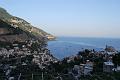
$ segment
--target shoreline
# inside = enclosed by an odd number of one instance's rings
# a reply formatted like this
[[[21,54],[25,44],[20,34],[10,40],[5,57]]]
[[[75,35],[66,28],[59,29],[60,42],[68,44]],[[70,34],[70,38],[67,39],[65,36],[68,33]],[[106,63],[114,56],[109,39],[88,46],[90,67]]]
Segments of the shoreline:
[[[47,47],[51,52],[54,56],[61,60],[62,59],[65,57],[77,54],[77,52],[82,50],[85,49],[93,49],[98,50],[96,51],[103,50],[105,47],[107,43],[109,45],[115,47],[116,50],[120,51],[120,46],[118,44],[120,43],[119,40],[119,39],[110,40],[112,39],[108,40],[110,39],[101,40],[103,39],[99,40],[100,39],[94,40],[94,37],[91,41],[91,38],[89,42],[89,39],[77,38],[78,39],[74,38],[69,38],[71,37],[67,38],[66,37],[64,38],[59,37],[54,41],[48,41],[48,45]],[[90,46],[86,45],[87,43],[90,44]],[[95,46],[93,45],[98,44]],[[91,46],[92,43],[93,46]],[[93,42],[96,41],[98,42]]]

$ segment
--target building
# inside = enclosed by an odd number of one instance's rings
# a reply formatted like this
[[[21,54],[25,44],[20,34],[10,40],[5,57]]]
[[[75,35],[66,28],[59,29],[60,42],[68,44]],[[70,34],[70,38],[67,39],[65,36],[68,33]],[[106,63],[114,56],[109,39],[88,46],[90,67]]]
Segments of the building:
[[[110,46],[108,46],[106,45],[105,51],[110,52],[116,52],[116,49],[114,47]]]
[[[84,64],[84,69],[83,74],[86,75],[90,75],[90,74],[93,70],[93,62],[87,61],[85,65]]]
[[[82,75],[86,76],[91,74],[91,73],[93,70],[93,62],[92,62],[88,60],[85,64],[80,64],[79,69],[78,69],[79,68],[74,66],[74,69],[75,67],[78,71],[79,70],[79,74]]]
[[[104,62],[103,65],[103,72],[112,72],[114,67],[114,64],[112,62],[108,61],[109,62]]]
[[[79,65],[74,65],[74,69],[73,67],[72,73],[74,76],[75,80],[79,80],[77,79],[80,78],[81,74],[81,70]]]

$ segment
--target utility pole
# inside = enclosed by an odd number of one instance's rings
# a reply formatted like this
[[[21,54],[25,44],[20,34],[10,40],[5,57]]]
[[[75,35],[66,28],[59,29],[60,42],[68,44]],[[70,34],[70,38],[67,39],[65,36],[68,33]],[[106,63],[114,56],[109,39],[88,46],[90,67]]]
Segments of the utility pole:
[[[18,80],[20,80],[21,74],[21,72],[18,78]]]
[[[44,80],[43,70],[42,73],[42,80]]]
[[[33,80],[33,72],[32,74],[32,80]]]

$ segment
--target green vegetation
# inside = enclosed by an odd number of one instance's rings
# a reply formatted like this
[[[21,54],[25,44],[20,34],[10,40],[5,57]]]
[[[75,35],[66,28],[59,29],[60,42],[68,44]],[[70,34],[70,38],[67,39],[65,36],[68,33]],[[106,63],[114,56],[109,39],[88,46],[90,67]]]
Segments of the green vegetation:
[[[120,67],[120,53],[117,54],[116,53],[114,57],[113,55],[113,63],[115,64],[116,68],[118,64]]]
[[[83,76],[79,79],[82,80],[120,80],[120,72],[108,73],[104,73],[100,72],[102,73],[97,73],[93,74],[90,76]]]
[[[2,42],[0,41],[0,48],[4,47],[7,48],[7,46],[11,46],[12,44],[8,42]],[[6,45],[8,45],[6,46]]]
[[[13,17],[4,9],[0,7],[0,19],[3,19],[7,20]]]

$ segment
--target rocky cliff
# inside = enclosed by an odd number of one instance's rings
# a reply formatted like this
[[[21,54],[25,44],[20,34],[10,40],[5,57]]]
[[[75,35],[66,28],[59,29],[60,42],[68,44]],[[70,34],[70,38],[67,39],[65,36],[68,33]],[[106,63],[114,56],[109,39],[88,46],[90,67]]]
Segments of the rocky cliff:
[[[14,42],[15,41],[23,42],[27,40],[34,39],[36,39],[40,41],[44,39],[43,38],[47,40],[48,38],[48,40],[54,39],[56,38],[52,35],[48,33],[47,33],[44,31],[33,26],[29,23],[23,19],[22,19],[18,17],[13,16],[6,11],[5,9],[1,8],[0,9],[0,41]]]

